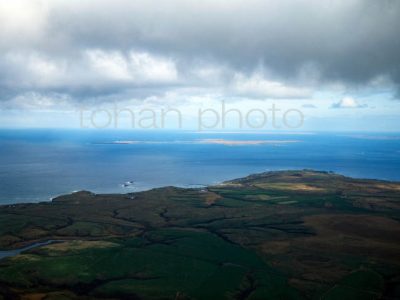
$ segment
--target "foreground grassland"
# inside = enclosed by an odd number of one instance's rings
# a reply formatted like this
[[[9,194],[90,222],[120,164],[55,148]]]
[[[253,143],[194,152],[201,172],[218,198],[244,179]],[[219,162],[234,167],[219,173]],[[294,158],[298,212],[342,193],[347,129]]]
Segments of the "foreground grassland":
[[[23,247],[38,242],[53,240],[58,242],[28,250],[16,256],[0,260],[0,299],[230,299],[400,299],[400,183],[353,179],[330,173],[310,171],[284,171],[259,174],[202,189],[184,189],[169,187],[125,195],[97,195],[86,191],[59,197],[47,203],[0,206],[0,246],[3,250]]]

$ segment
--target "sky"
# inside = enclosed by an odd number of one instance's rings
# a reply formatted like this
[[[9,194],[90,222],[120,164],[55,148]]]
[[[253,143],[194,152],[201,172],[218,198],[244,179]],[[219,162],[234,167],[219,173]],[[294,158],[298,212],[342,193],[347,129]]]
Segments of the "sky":
[[[63,128],[169,128],[180,127],[172,112],[179,111],[182,129],[235,129],[322,131],[400,131],[400,1],[392,0],[216,0],[136,0],[79,0],[0,0],[0,128],[31,128],[40,127]],[[163,122],[160,115],[169,110],[172,114]],[[225,111],[232,110],[222,122]]]

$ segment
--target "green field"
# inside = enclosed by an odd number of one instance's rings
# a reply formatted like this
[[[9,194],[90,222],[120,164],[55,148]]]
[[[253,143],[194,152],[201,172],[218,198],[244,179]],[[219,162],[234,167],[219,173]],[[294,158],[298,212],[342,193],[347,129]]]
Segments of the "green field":
[[[0,260],[0,299],[395,299],[400,297],[400,183],[354,179],[330,173],[310,171],[285,171],[259,174],[206,188],[188,189],[169,187],[127,195],[98,195],[88,192],[80,192],[59,197],[50,202],[0,206],[0,246],[3,250],[19,248],[39,241],[56,240],[53,244],[34,248],[15,256]]]

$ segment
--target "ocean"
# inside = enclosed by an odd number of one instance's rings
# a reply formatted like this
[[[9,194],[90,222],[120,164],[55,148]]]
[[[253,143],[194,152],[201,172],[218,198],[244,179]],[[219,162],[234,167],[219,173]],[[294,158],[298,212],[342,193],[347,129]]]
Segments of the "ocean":
[[[53,197],[79,190],[87,190],[99,193],[126,193],[164,186],[193,187],[212,184],[256,173],[274,170],[297,169],[311,169],[337,172],[349,176],[400,181],[400,134],[388,133],[326,133],[220,132],[161,131],[65,130],[29,129],[7,130],[0,130],[0,204],[47,201]]]

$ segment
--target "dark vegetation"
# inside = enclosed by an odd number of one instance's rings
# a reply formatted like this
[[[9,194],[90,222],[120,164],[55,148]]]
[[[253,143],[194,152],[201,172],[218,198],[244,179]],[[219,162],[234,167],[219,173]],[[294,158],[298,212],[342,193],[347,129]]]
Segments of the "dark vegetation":
[[[60,242],[28,250],[19,255],[0,260],[0,299],[265,299],[400,299],[400,183],[353,179],[331,173],[310,171],[283,171],[255,175],[202,189],[185,189],[170,187],[126,195],[97,195],[86,191],[59,197],[50,202],[0,206],[0,249],[19,248],[39,241],[56,240]]]

